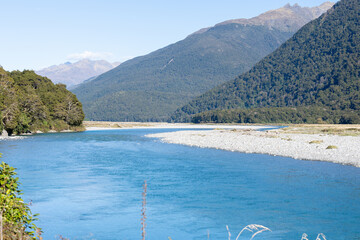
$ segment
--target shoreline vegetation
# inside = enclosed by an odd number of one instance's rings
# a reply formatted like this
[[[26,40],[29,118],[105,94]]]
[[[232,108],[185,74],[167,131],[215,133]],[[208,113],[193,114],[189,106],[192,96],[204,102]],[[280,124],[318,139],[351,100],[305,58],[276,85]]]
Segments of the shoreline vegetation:
[[[60,131],[79,131],[83,130],[82,123],[85,116],[82,110],[82,105],[74,94],[67,90],[65,85],[61,84],[55,84],[49,79],[36,74],[34,71],[27,70],[21,71],[14,71],[10,72],[6,71],[0,65],[0,135],[5,136],[28,134],[39,132]]]
[[[31,239],[35,240],[36,239],[42,240],[41,233],[41,229],[36,226],[35,221],[39,219],[37,219],[38,214],[32,214],[30,208],[31,202],[26,204],[22,198],[21,199],[22,192],[19,188],[20,183],[16,172],[15,173],[16,168],[9,166],[6,162],[1,161],[0,166],[0,180],[1,184],[0,193],[1,197],[0,202],[0,234],[1,240],[16,239],[30,240]],[[0,152],[0,160],[2,156]]]

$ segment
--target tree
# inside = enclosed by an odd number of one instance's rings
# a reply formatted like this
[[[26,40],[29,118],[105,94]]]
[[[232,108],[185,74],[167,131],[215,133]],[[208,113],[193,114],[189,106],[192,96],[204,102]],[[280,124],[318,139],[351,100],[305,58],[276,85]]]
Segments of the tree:
[[[17,96],[17,89],[15,85],[14,80],[9,77],[4,70],[0,68],[0,102],[1,120],[1,124],[5,130],[6,130],[11,134],[13,129],[17,126],[17,119],[20,113]]]
[[[1,196],[0,201],[0,234],[1,240],[20,239],[36,239],[35,233],[38,229],[34,223],[36,219],[37,214],[32,214],[30,210],[29,205],[25,203],[20,196],[21,192],[18,187],[20,183],[14,168],[10,166],[7,163],[3,162],[0,165],[0,186],[1,184],[0,192]]]
[[[0,67],[0,131],[6,130],[9,135],[40,131],[45,132],[52,130],[59,131],[69,129],[77,131],[82,130],[82,122],[84,118],[84,114],[82,110],[82,106],[74,94],[68,91],[65,85],[61,84],[53,84],[50,79],[37,75],[34,71],[24,70],[23,72],[17,71],[8,72]]]

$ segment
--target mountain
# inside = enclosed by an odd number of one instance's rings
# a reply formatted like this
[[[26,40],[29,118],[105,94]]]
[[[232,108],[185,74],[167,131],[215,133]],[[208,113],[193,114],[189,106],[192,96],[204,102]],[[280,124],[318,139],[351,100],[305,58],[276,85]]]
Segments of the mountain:
[[[81,126],[84,116],[81,103],[77,100],[76,96],[67,90],[63,84],[54,84],[50,79],[38,75],[33,71],[26,70],[22,72],[18,71],[7,72],[0,65],[0,134],[4,134],[8,135],[32,132],[39,130],[46,132],[50,130],[54,130],[58,131],[71,129],[78,130],[82,128]]]
[[[181,108],[172,117],[172,121],[181,121],[188,120],[189,116],[193,115],[193,121],[200,122],[204,121],[229,122],[318,122],[343,123],[360,123],[360,0],[342,0],[320,17],[301,28],[298,32],[275,51],[264,58],[249,71],[241,75],[234,80],[225,83],[207,92]]]
[[[314,19],[318,17],[332,7],[335,4],[331,2],[325,2],[319,6],[311,8],[306,7],[302,7],[297,4],[292,5],[288,4],[281,8],[275,10],[271,10],[264,13],[256,17],[248,19],[240,18],[242,19],[236,19],[225,21],[214,26],[230,24],[232,23],[246,25],[255,25],[266,26],[269,28],[274,28],[285,31],[290,31],[295,32],[307,23]],[[199,31],[202,32],[210,28],[206,28]]]
[[[68,88],[79,84],[88,79],[99,75],[112,69],[120,64],[116,62],[114,63],[110,63],[104,60],[94,60],[84,59],[74,63],[67,62],[63,64],[55,65],[36,71],[36,73],[42,76],[48,77],[50,79],[55,83],[61,83],[66,84]]]
[[[255,18],[247,20],[241,19],[239,24],[233,21],[222,23],[210,28],[200,30],[190,35],[185,39],[144,56],[138,57],[123,63],[117,67],[103,74],[91,81],[83,84],[72,90],[78,97],[83,104],[87,118],[94,120],[131,121],[165,121],[179,107],[199,95],[221,83],[234,78],[240,73],[247,71],[259,60],[274,50],[293,35],[294,31],[298,29],[300,24],[307,22],[325,11],[332,3],[327,3],[319,7],[311,8],[302,8],[297,5],[293,6],[287,5],[283,8],[265,13]]]

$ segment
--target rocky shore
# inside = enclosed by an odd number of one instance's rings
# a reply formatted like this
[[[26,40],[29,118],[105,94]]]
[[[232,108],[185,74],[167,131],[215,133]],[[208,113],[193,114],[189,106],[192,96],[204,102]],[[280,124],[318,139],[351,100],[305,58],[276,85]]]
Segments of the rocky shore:
[[[176,144],[180,144],[205,148],[212,148],[249,153],[257,153],[291,157],[297,159],[309,160],[326,161],[360,167],[360,135],[346,136],[325,133],[321,134],[317,133],[308,134],[304,133],[288,132],[281,129],[265,131],[257,131],[249,129],[245,130],[233,129],[231,130],[188,131],[182,131],[166,133],[152,134],[147,135],[147,137],[159,138],[164,142]]]
[[[227,129],[250,129],[269,128],[269,126],[261,125],[247,125],[249,126],[244,125],[224,124],[202,124],[180,123],[154,122],[117,122],[95,121],[84,121],[84,126],[87,131],[100,130],[123,129],[157,129],[155,128],[164,129],[212,129],[216,128]]]

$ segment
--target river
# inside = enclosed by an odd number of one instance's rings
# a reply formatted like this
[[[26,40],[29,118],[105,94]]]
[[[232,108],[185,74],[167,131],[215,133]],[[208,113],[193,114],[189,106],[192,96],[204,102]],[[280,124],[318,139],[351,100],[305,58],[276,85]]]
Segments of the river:
[[[141,239],[141,218],[143,183],[147,180],[146,213],[146,239],[159,240],[163,239],[184,240],[228,239],[227,224],[234,240],[239,231],[248,224],[260,224],[272,230],[258,234],[254,239],[301,239],[302,233],[306,232],[309,236],[309,240],[315,239],[318,233],[324,233],[328,239],[339,240],[343,239],[350,240],[360,239],[360,168],[324,162],[306,161],[283,157],[255,154],[248,154],[162,143],[158,139],[146,138],[145,134],[177,130],[175,129],[139,129],[119,130],[89,131],[78,133],[64,133],[40,134],[19,139],[0,141],[0,152],[4,154],[2,160],[17,168],[25,201],[32,202],[32,212],[40,214],[37,225],[42,227],[44,239],[59,239],[59,235],[72,239],[93,239],[102,240],[131,239]],[[246,231],[241,239],[250,239],[251,233]]]

